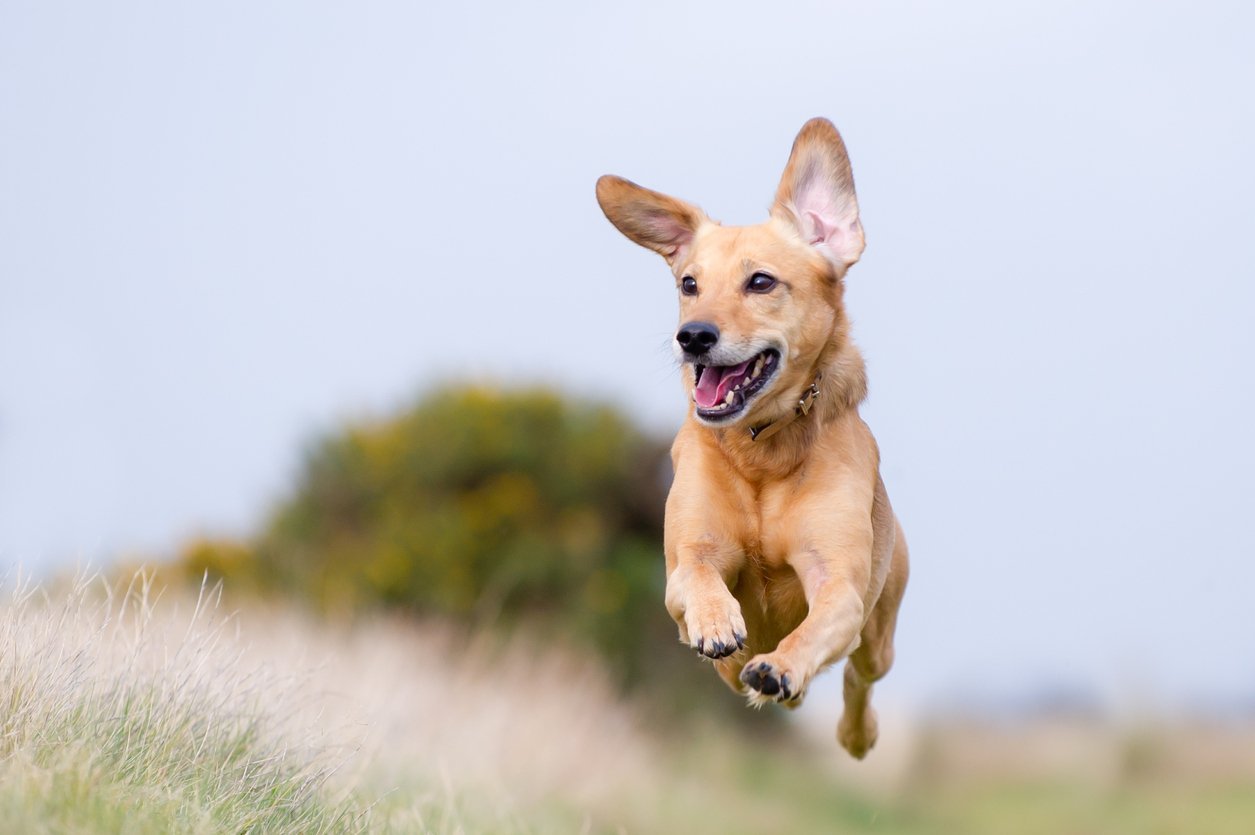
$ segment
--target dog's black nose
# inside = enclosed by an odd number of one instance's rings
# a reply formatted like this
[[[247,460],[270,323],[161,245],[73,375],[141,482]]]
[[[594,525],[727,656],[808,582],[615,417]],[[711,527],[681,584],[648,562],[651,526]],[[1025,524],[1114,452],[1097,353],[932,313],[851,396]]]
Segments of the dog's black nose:
[[[690,322],[682,326],[678,332],[676,338],[681,347],[686,353],[696,356],[703,354],[712,348],[717,342],[719,338],[719,330],[715,325],[704,322]]]

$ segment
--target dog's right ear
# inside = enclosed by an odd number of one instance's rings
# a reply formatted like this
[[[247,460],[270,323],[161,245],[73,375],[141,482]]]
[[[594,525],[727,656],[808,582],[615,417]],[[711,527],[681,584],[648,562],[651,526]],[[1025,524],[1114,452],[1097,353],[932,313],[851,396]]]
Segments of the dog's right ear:
[[[823,254],[843,274],[862,254],[865,242],[849,159],[844,142],[834,125],[826,119],[816,117],[805,124],[796,138],[771,211],[772,215],[791,222],[805,241]]]
[[[596,188],[597,199],[605,215],[617,229],[634,242],[657,252],[672,264],[680,260],[691,243],[698,228],[707,220],[705,214],[698,208],[681,200],[644,188],[628,180],[611,175],[605,175],[598,180]]]

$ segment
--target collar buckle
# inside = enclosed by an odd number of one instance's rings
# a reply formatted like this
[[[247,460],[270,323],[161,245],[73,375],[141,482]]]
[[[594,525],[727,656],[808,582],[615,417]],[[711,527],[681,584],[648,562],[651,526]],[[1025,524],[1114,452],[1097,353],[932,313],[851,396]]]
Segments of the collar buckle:
[[[794,421],[809,414],[813,407],[815,399],[820,395],[819,384],[820,376],[818,373],[811,385],[802,394],[798,400],[793,415],[756,427],[749,427],[749,433],[752,441],[769,438]]]
[[[817,378],[805,392],[804,392],[799,400],[796,408],[799,416],[806,416],[813,406],[814,400],[820,395]]]

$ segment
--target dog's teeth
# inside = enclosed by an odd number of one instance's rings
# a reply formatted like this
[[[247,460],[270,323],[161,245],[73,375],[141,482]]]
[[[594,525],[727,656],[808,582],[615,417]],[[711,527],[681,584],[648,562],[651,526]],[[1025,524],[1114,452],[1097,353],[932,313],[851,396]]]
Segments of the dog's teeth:
[[[751,372],[751,379],[756,379],[761,374],[765,360],[765,356],[760,356],[755,363]]]
[[[728,392],[726,396],[724,401],[725,405],[730,405],[734,402],[735,398],[735,389]]]

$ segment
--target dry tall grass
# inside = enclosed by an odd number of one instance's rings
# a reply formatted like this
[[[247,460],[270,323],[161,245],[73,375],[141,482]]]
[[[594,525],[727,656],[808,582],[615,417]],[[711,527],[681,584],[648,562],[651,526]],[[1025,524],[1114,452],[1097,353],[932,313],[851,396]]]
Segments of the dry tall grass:
[[[1121,728],[1103,721],[913,723],[885,711],[885,743],[857,766],[837,750],[827,718],[814,740],[794,728],[778,738],[747,741],[700,717],[670,738],[642,725],[641,712],[618,696],[597,664],[582,654],[523,636],[468,636],[446,626],[381,617],[335,626],[287,607],[252,603],[239,612],[224,607],[216,591],[161,597],[143,575],[124,589],[83,579],[49,593],[23,582],[10,583],[0,620],[0,832],[236,833],[401,832],[604,832],[1091,833],[1247,833],[1255,824],[1255,727],[1152,724]]]
[[[474,800],[474,806],[516,810],[561,804],[588,811],[613,806],[627,790],[644,789],[657,749],[632,706],[622,701],[601,667],[584,654],[562,647],[545,645],[522,633],[508,638],[486,635],[470,636],[449,625],[383,617],[337,626],[283,607],[253,608],[237,615],[247,627],[244,657],[288,678],[304,679],[300,701],[288,704],[293,724],[326,729],[324,744],[346,755],[340,782],[389,790],[428,786]]]
[[[333,765],[319,750],[301,746],[299,733],[284,733],[281,718],[269,709],[269,701],[282,682],[240,665],[240,653],[208,615],[214,600],[206,594],[181,613],[157,614],[150,584],[140,576],[130,586],[116,591],[103,583],[79,580],[55,597],[21,579],[8,585],[9,598],[0,610],[0,705],[0,817],[7,831],[234,832],[262,830],[280,833],[359,831],[365,827],[365,808],[328,799],[323,790]]]
[[[156,594],[150,578],[140,574],[124,589],[81,578],[52,594],[25,581],[10,582],[0,613],[0,831],[232,832],[461,831],[470,828],[517,829],[537,814],[550,821],[575,820],[642,780],[650,745],[597,667],[573,653],[526,641],[472,641],[445,627],[376,619],[339,630],[289,609],[255,607],[245,613],[225,611],[218,590],[204,589],[198,599]]]

